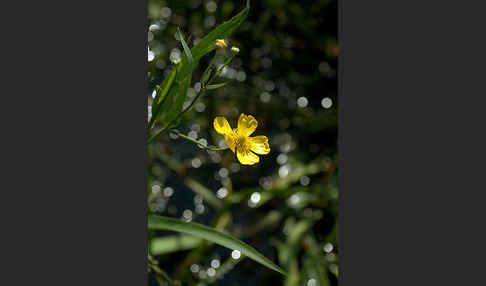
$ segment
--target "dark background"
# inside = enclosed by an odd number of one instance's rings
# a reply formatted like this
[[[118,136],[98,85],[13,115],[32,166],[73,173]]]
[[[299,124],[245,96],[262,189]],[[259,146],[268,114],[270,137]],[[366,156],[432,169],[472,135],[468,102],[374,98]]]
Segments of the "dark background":
[[[269,138],[271,153],[260,157],[260,163],[253,166],[240,165],[231,151],[208,152],[185,140],[172,138],[166,134],[149,147],[149,197],[149,209],[155,213],[178,218],[190,212],[190,220],[208,225],[214,223],[223,213],[203,201],[204,212],[196,213],[195,191],[183,183],[188,179],[195,180],[215,194],[223,187],[240,199],[237,203],[230,204],[228,213],[231,217],[224,230],[245,241],[290,272],[286,280],[279,274],[246,259],[225,275],[216,285],[261,285],[272,283],[291,285],[336,285],[338,275],[337,214],[338,201],[337,114],[337,1],[252,1],[248,18],[228,40],[230,46],[239,46],[240,52],[218,81],[233,80],[227,86],[204,95],[177,129],[185,134],[192,134],[205,139],[212,145],[218,145],[223,138],[213,130],[212,123],[215,116],[225,116],[234,129],[240,113],[252,114],[260,123],[253,136],[265,135]],[[148,33],[150,51],[155,55],[148,63],[148,89],[146,94],[150,105],[154,85],[160,84],[171,67],[171,56],[180,55],[182,48],[174,36],[179,26],[189,40],[190,46],[222,22],[229,19],[244,7],[245,1],[157,1],[148,1]],[[215,257],[222,263],[230,256],[231,251],[217,246],[206,247],[202,244],[188,250],[154,256],[170,276],[189,284],[207,281],[206,271]],[[212,57],[213,53],[203,58],[193,78],[193,88]],[[251,196],[254,192],[267,200],[264,205],[251,206]],[[173,192],[170,197],[162,193],[168,186]],[[276,218],[267,224],[257,225],[266,218]],[[155,233],[154,237],[163,237],[175,233]],[[194,273],[190,271],[190,265],[197,265],[199,270]],[[329,106],[323,103],[324,98],[333,102]],[[287,252],[293,253],[288,260],[284,258]],[[291,271],[293,262],[297,268]]]

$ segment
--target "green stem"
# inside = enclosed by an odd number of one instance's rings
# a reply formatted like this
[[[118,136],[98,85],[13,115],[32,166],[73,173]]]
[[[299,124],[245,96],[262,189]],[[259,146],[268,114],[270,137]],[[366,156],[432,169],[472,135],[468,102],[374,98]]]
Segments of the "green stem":
[[[233,59],[236,55],[237,54],[232,54],[224,63],[216,72],[210,80],[208,84],[208,85],[212,83],[212,81],[220,75],[223,69],[229,65],[229,64]]]
[[[185,135],[176,130],[172,129],[168,131],[182,138],[197,144],[198,145],[207,150],[216,151],[222,151],[228,149],[228,147],[220,147],[222,148],[216,147],[212,147],[200,142],[200,141],[191,137]]]

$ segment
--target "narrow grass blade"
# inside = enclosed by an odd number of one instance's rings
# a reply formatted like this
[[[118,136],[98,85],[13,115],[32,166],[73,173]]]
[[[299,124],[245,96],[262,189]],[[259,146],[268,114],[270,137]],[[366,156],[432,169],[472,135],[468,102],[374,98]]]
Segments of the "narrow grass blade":
[[[192,235],[200,238],[205,239],[233,250],[239,250],[243,256],[244,255],[265,266],[275,271],[285,275],[285,271],[275,264],[252,247],[247,244],[228,234],[220,232],[206,226],[197,223],[187,222],[177,219],[153,215],[148,215],[148,228],[151,229],[176,231]]]
[[[186,178],[183,183],[196,193],[198,194],[206,201],[210,204],[217,209],[218,209],[222,207],[222,203],[213,193],[213,192],[205,187],[195,180],[190,178]]]
[[[155,255],[159,255],[173,252],[191,249],[197,247],[201,243],[202,239],[191,235],[173,235],[169,236],[163,237],[158,237],[151,240],[150,246],[151,254]]]

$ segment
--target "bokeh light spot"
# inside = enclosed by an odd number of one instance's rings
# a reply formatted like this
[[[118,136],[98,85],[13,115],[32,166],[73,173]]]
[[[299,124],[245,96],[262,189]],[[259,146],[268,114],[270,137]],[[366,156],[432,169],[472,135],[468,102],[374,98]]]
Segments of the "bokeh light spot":
[[[331,107],[332,105],[332,100],[328,97],[326,97],[322,99],[321,103],[322,107],[327,109]]]
[[[240,258],[241,254],[242,253],[238,250],[233,250],[231,254],[232,258],[235,259],[235,260]]]

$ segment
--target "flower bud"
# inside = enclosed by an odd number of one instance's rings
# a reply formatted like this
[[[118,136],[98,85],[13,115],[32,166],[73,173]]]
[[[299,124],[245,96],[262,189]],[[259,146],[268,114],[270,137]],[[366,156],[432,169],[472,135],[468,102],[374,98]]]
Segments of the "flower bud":
[[[237,54],[238,54],[240,50],[239,49],[239,48],[234,46],[231,48],[231,52],[236,55]]]
[[[217,39],[215,43],[216,50],[217,49],[223,49],[227,47],[227,45],[224,39]]]

